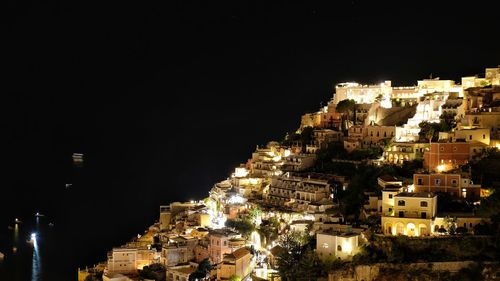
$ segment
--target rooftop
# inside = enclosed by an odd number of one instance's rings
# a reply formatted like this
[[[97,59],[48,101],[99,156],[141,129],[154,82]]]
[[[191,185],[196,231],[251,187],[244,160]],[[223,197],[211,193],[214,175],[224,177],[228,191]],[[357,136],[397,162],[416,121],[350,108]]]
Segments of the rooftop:
[[[387,182],[400,181],[397,178],[391,175],[388,175],[386,174],[379,177],[379,179],[380,179]]]
[[[430,192],[419,192],[413,193],[407,192],[403,192],[396,195],[394,196],[397,197],[406,197],[423,198],[431,198],[436,196],[434,193]]]
[[[250,252],[247,248],[243,247],[235,251],[230,254],[226,254],[225,257],[237,260],[249,254],[251,254]]]

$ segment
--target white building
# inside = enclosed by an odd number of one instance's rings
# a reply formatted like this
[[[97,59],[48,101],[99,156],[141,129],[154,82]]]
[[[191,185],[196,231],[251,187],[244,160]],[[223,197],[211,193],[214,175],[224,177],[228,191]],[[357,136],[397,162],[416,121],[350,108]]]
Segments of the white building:
[[[316,250],[321,260],[336,259],[338,258],[343,259],[349,259],[359,251],[359,247],[361,244],[361,234],[357,233],[341,233],[333,231],[325,231],[316,234],[317,240]]]
[[[153,263],[158,263],[160,260],[160,255],[157,251],[153,249],[132,247],[124,247],[120,248],[114,248],[108,255],[107,270],[111,273],[121,273],[125,274],[132,273],[136,273],[140,269],[144,267]]]
[[[340,83],[336,85],[335,90],[334,100],[334,104],[338,104],[342,100],[350,99],[354,100],[357,104],[369,104],[374,103],[378,96],[382,96],[383,101],[388,101],[389,103],[385,102],[381,102],[383,107],[390,107],[390,99],[392,90],[391,85],[391,81],[385,81],[379,84],[373,85],[363,85],[356,83],[352,82],[346,83]]]

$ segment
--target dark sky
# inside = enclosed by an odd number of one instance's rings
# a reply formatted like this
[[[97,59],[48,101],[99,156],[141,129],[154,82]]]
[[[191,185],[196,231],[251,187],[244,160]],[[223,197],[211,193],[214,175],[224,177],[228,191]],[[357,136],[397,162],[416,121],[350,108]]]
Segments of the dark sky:
[[[3,194],[31,198],[45,197],[50,204],[55,201],[63,184],[72,180],[68,166],[72,152],[79,151],[86,153],[86,191],[98,198],[91,207],[101,211],[109,207],[109,202],[133,198],[143,202],[131,209],[155,212],[159,203],[204,195],[215,181],[225,178],[233,166],[246,160],[255,146],[284,136],[285,132],[297,128],[302,113],[316,109],[320,102],[330,100],[334,83],[350,80],[375,83],[388,78],[398,85],[412,85],[429,74],[458,80],[461,75],[483,73],[484,68],[500,65],[498,10],[491,1],[475,1],[465,5],[455,1],[436,6],[436,1],[329,1],[329,5],[314,1],[227,1],[199,1],[157,1],[163,3],[149,6],[149,1],[49,1],[10,1],[1,9],[2,31],[2,76],[0,104],[2,183]],[[20,204],[33,204],[33,199]]]

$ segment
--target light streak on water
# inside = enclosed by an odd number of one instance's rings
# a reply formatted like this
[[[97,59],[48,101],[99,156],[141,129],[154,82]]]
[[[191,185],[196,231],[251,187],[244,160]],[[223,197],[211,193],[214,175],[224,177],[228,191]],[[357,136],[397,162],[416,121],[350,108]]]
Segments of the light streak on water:
[[[37,238],[36,234],[32,236],[33,249],[32,266],[32,281],[39,281],[40,279],[40,271],[41,267],[39,251]]]
[[[33,248],[32,267],[32,276],[31,281],[39,281],[41,280],[40,276],[41,270],[41,263],[39,250],[37,233],[40,233],[38,232],[31,234],[31,240],[33,244]],[[37,217],[36,220],[36,230],[39,231],[39,217]]]

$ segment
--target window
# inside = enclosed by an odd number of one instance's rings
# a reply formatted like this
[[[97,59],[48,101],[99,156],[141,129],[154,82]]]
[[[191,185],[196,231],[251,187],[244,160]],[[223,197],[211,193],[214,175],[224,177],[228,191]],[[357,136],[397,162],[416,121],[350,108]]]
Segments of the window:
[[[422,219],[426,219],[426,212],[421,212],[421,217]]]
[[[399,217],[404,217],[404,211],[399,211]]]
[[[472,135],[469,135],[469,140],[472,140]]]
[[[485,134],[483,134],[483,139],[485,139]]]
[[[387,133],[385,131],[384,133],[384,137],[387,137]]]
[[[341,245],[338,245],[337,247],[337,251],[342,251],[342,249]]]
[[[393,197],[393,194],[389,194],[388,197],[390,199],[394,198]]]
[[[421,201],[420,204],[421,207],[427,207],[428,206],[428,202],[424,201]]]
[[[418,186],[419,185],[423,185],[423,178],[418,178],[417,181]]]
[[[379,132],[377,130],[377,137],[379,137]]]
[[[452,186],[457,186],[457,180],[452,180],[451,182]]]
[[[439,186],[441,181],[440,179],[435,179],[435,185]]]
[[[398,202],[398,206],[405,206],[405,201],[403,200],[399,200]]]
[[[227,241],[224,241],[224,246],[227,246]]]
[[[444,151],[444,147],[440,147],[440,151]]]
[[[389,213],[392,213],[392,208],[390,208],[388,209]]]

